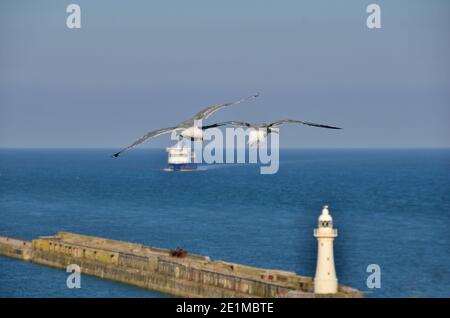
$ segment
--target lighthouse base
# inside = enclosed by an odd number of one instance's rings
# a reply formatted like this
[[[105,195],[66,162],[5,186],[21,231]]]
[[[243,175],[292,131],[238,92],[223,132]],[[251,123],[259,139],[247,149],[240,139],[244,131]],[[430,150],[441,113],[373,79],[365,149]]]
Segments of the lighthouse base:
[[[315,279],[314,282],[314,293],[319,294],[334,294],[338,292],[338,280],[336,279]]]

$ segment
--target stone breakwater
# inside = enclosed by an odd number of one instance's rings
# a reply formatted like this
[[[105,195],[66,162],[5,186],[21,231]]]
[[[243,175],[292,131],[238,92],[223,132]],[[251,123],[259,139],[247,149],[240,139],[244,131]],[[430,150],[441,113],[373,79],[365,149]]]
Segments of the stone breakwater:
[[[0,237],[0,255],[11,257],[35,263],[64,269],[70,264],[76,264],[80,266],[82,274],[95,276],[181,297],[244,297],[262,297],[266,298],[279,297],[362,297],[362,293],[355,289],[340,284],[336,294],[322,295],[314,294],[314,283],[312,278],[298,275],[292,272],[278,270],[257,268],[223,261],[212,261],[209,257],[192,254],[188,254],[183,257],[176,257],[170,250],[157,248],[138,244],[64,232],[60,232],[55,235],[39,237],[31,242],[7,237]]]

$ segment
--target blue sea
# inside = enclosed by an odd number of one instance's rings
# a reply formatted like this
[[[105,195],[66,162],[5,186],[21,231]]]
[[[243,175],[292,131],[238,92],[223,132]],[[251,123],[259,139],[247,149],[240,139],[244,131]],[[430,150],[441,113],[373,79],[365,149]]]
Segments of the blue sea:
[[[312,233],[323,205],[328,204],[339,234],[335,242],[335,257],[337,273],[340,282],[366,292],[366,297],[450,297],[450,149],[405,150],[281,150],[279,173],[272,175],[260,175],[259,165],[212,165],[203,167],[199,172],[164,172],[167,157],[164,149],[140,149],[131,151],[117,159],[110,158],[111,150],[60,150],[2,149],[0,153],[0,234],[31,240],[42,235],[50,235],[60,231],[69,231],[168,248],[181,247],[193,253],[208,255],[212,258],[262,267],[294,271],[301,275],[314,276],[317,246]],[[67,289],[66,272],[0,256],[0,297],[168,297],[158,293],[88,276],[82,276],[80,289]],[[369,289],[366,284],[368,264],[378,264],[381,269],[381,289]]]

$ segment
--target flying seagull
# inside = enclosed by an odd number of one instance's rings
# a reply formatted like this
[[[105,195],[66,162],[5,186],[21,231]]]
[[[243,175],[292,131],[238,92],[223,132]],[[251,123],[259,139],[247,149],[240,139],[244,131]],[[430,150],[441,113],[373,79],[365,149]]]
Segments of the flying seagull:
[[[219,124],[220,126],[225,125],[231,125],[235,126],[246,127],[250,129],[249,134],[249,138],[248,143],[250,146],[254,144],[258,144],[266,138],[268,134],[273,133],[278,133],[277,131],[272,129],[284,124],[291,123],[296,123],[316,127],[332,129],[341,129],[341,128],[333,126],[326,125],[297,120],[286,119],[284,120],[280,120],[267,124],[255,124],[253,125],[247,122],[239,121],[232,121],[224,122]]]
[[[112,157],[118,157],[124,152],[134,147],[143,143],[149,139],[163,134],[169,133],[173,131],[179,136],[185,138],[189,138],[192,140],[203,140],[203,130],[224,125],[223,123],[218,123],[210,125],[199,127],[195,126],[195,122],[200,121],[206,119],[214,113],[219,110],[225,107],[238,104],[245,101],[258,97],[259,93],[247,97],[234,102],[225,103],[212,105],[203,110],[199,112],[191,118],[178,124],[177,126],[165,128],[149,132],[141,137],[125,148],[116,153],[113,154]]]

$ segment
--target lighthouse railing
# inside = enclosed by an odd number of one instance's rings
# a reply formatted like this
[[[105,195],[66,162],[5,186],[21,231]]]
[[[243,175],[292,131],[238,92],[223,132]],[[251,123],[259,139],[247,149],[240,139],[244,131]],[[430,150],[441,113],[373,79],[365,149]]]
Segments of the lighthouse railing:
[[[323,235],[327,235],[327,234],[331,236],[336,237],[338,234],[337,229],[321,228],[319,229],[314,229],[314,236],[316,236],[320,234],[321,236]],[[320,233],[319,231],[320,229]]]

